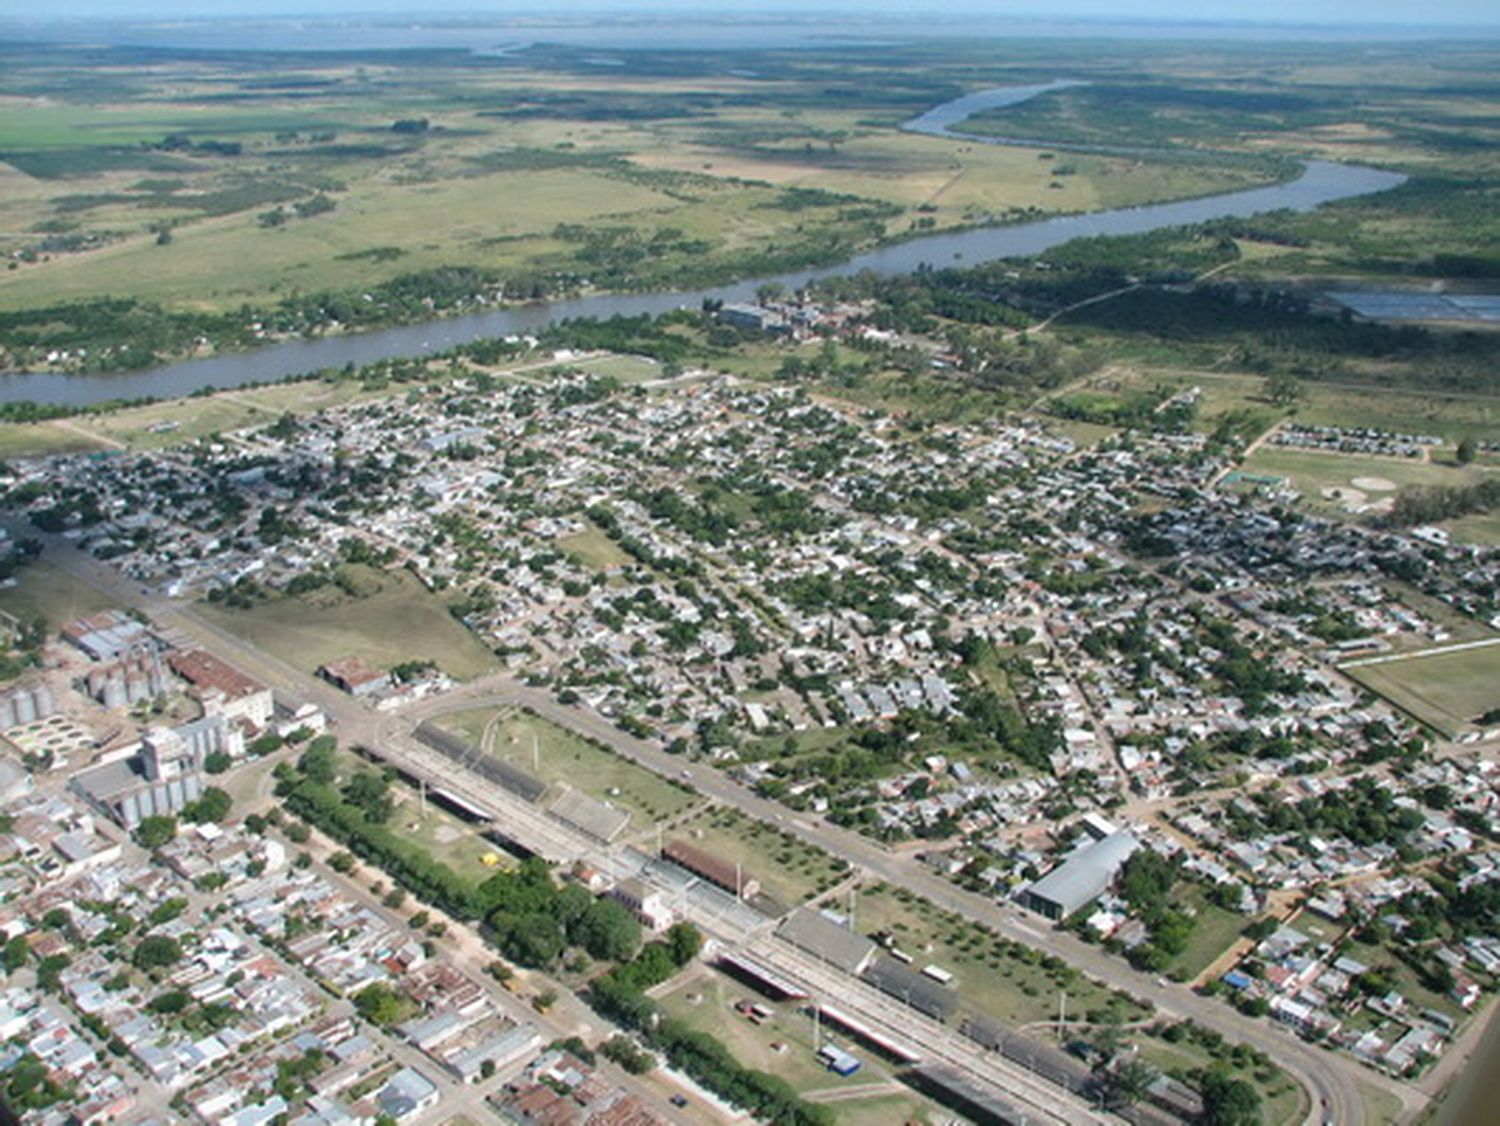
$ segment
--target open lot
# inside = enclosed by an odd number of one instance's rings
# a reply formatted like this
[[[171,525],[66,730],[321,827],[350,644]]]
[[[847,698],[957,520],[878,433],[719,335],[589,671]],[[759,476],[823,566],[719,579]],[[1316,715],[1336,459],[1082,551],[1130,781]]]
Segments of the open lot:
[[[197,609],[211,620],[309,673],[329,660],[359,654],[376,667],[387,668],[406,661],[430,659],[454,679],[468,679],[496,669],[499,663],[483,644],[448,613],[446,605],[406,571],[368,572],[373,592],[356,599],[328,587],[300,597],[276,596],[247,610],[233,610],[206,602]]]
[[[1417,718],[1450,736],[1457,734],[1487,711],[1500,707],[1500,645],[1487,645],[1455,652],[1411,657],[1345,669],[1346,674]]]
[[[673,829],[673,835],[730,863],[739,864],[746,878],[756,878],[761,884],[761,895],[776,901],[772,906],[786,910],[838,884],[844,876],[844,866],[826,853],[762,822],[751,819],[730,808],[718,807],[699,814]]]
[[[628,834],[633,836],[651,829],[656,823],[673,819],[692,807],[697,800],[691,791],[546,720],[515,709],[478,709],[442,717],[438,724],[478,746],[488,745],[493,756],[518,766],[556,789],[566,785],[632,813]]]

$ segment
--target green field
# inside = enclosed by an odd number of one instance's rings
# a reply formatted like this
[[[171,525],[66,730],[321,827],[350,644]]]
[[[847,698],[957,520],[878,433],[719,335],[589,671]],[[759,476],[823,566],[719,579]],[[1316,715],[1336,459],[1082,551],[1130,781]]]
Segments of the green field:
[[[845,867],[829,855],[763,822],[752,819],[730,808],[720,807],[704,812],[676,827],[671,834],[730,863],[739,863],[746,879],[754,878],[761,883],[761,893],[775,902],[765,905],[771,910],[786,910],[838,884],[844,877]]]
[[[691,791],[676,783],[607,750],[551,722],[519,710],[487,708],[449,714],[438,721],[440,726],[479,746],[488,746],[493,756],[520,767],[558,790],[565,784],[631,813],[632,819],[627,832],[633,837],[651,829],[657,822],[673,819],[692,807],[697,800]]]
[[[949,1116],[908,1089],[898,1086],[892,1069],[862,1045],[822,1029],[821,1043],[834,1043],[856,1055],[864,1065],[856,1075],[843,1079],[817,1062],[814,1045],[815,1033],[812,1017],[794,1002],[774,1004],[718,971],[708,968],[680,979],[657,1001],[665,1014],[721,1041],[742,1065],[773,1074],[790,1084],[798,1093],[817,1102],[839,1093],[840,1098],[828,1100],[840,1123],[945,1122]],[[765,1005],[776,1014],[759,1026],[733,1009],[742,998]],[[841,1092],[879,1085],[868,1097],[844,1098]]]
[[[26,457],[76,453],[105,448],[105,444],[67,423],[46,422],[42,423],[0,423],[0,458]]]
[[[47,555],[43,555],[22,569],[16,577],[16,585],[0,589],[0,610],[15,615],[24,620],[38,615],[45,619],[52,631],[73,619],[115,606],[112,602],[93,587],[75,580],[67,573],[49,565]]]
[[[1131,1039],[1139,1047],[1141,1059],[1162,1072],[1186,1073],[1222,1063],[1255,1086],[1262,1097],[1261,1120],[1269,1126],[1296,1126],[1305,1120],[1309,1107],[1308,1095],[1301,1085],[1280,1072],[1264,1072],[1237,1064],[1231,1052],[1222,1049],[1217,1053],[1211,1052],[1199,1044],[1186,1039],[1171,1043],[1157,1037],[1139,1036]]]
[[[594,376],[614,378],[623,383],[630,384],[663,379],[662,365],[647,358],[625,355],[607,355],[566,363],[562,368],[580,370]]]
[[[557,539],[556,546],[559,550],[572,557],[584,566],[599,571],[611,571],[629,564],[633,559],[598,528],[591,526],[584,531]]]
[[[1403,710],[1449,736],[1456,735],[1487,711],[1500,707],[1500,645],[1487,645],[1465,651],[1404,658],[1376,664],[1343,669],[1345,673]]]
[[[1239,468],[1246,473],[1282,477],[1302,495],[1302,503],[1311,509],[1326,514],[1339,514],[1342,510],[1339,501],[1322,496],[1325,489],[1351,490],[1355,478],[1382,479],[1396,488],[1366,493],[1366,503],[1393,496],[1395,491],[1408,486],[1432,486],[1453,487],[1473,484],[1485,478],[1486,470],[1474,465],[1464,468],[1411,459],[1325,452],[1261,446]]]
[[[501,866],[509,866],[514,863],[508,854],[483,837],[477,827],[449,813],[430,800],[424,808],[416,791],[399,780],[391,783],[396,806],[388,825],[392,832],[418,845],[435,859],[445,864],[460,875],[479,884]],[[497,864],[485,865],[483,858],[494,859]]]
[[[1190,885],[1179,889],[1183,894],[1179,901],[1195,910],[1194,925],[1185,948],[1168,966],[1168,973],[1175,978],[1190,982],[1195,980],[1240,937],[1240,932],[1248,921],[1245,917],[1209,902],[1198,887]]]
[[[381,669],[412,660],[429,659],[455,679],[466,680],[493,671],[499,666],[491,651],[450,615],[441,599],[425,589],[415,577],[404,571],[372,573],[360,569],[363,579],[372,580],[373,593],[355,599],[328,587],[301,597],[276,596],[247,610],[229,609],[203,602],[196,609],[215,623],[309,673],[332,659],[357,654]]]

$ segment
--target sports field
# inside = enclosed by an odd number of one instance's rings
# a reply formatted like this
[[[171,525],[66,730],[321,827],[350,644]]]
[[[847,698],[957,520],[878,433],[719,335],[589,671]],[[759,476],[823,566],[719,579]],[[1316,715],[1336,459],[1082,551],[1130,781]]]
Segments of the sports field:
[[[1500,644],[1479,643],[1474,647],[1344,668],[1347,674],[1403,710],[1448,735],[1456,735],[1489,710],[1500,708]]]

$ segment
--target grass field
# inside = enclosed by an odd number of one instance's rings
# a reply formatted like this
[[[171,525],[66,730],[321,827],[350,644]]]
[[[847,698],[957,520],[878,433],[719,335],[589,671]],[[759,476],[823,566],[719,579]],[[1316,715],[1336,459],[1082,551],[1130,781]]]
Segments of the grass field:
[[[555,724],[516,709],[479,709],[443,717],[439,725],[481,746],[489,732],[493,755],[533,774],[555,789],[567,785],[632,813],[629,835],[645,832],[659,821],[671,820],[689,809],[697,799],[690,791]]]
[[[662,366],[649,358],[625,355],[607,355],[564,364],[565,368],[577,369],[596,376],[613,378],[627,384],[646,382],[663,378]]]
[[[1194,926],[1186,947],[1169,965],[1168,973],[1187,981],[1193,981],[1231,946],[1247,922],[1246,918],[1209,902],[1198,887],[1189,885],[1181,901],[1195,910]]]
[[[725,1045],[742,1065],[773,1074],[786,1081],[800,1094],[820,1102],[823,1097],[876,1084],[891,1085],[896,1082],[891,1068],[860,1044],[822,1030],[822,1043],[835,1043],[858,1057],[864,1066],[854,1075],[843,1079],[816,1061],[813,1019],[794,1002],[774,1004],[716,970],[705,968],[700,973],[685,977],[657,1001],[666,1015],[713,1036]],[[907,1089],[887,1085],[864,1098],[841,1098],[829,1102],[840,1123],[925,1122],[947,1121],[949,1116]],[[771,1008],[775,1015],[759,1026],[734,1010],[735,1002],[746,998]]]
[[[106,444],[79,431],[75,426],[56,422],[39,423],[0,423],[0,458],[28,457],[75,453],[106,448]]]
[[[470,679],[499,667],[492,653],[447,612],[445,604],[405,571],[390,571],[374,576],[379,588],[365,597],[352,598],[326,588],[301,597],[277,597],[246,610],[233,610],[203,602],[197,609],[216,623],[307,672],[337,657],[358,655],[382,669],[411,660],[430,659],[456,680]]]
[[[877,884],[864,890],[856,904],[860,930],[864,933],[891,932],[900,948],[914,957],[916,965],[936,964],[954,975],[954,988],[968,1008],[1009,1024],[1022,1025],[1055,1018],[1059,992],[1067,991],[1069,1013],[1090,1021],[1111,1008],[1130,1020],[1141,1016],[1135,1006],[1035,948],[1010,943],[903,890]]]
[[[1303,503],[1312,509],[1333,513],[1341,511],[1337,502],[1323,497],[1321,493],[1324,488],[1350,488],[1353,480],[1360,477],[1383,478],[1399,488],[1409,486],[1436,486],[1451,487],[1476,483],[1485,477],[1487,471],[1474,465],[1464,468],[1410,459],[1324,452],[1261,446],[1240,467],[1245,472],[1283,477],[1302,495]],[[1369,500],[1377,500],[1381,494],[1371,494]]]
[[[592,526],[584,531],[558,539],[555,544],[559,550],[574,558],[583,565],[598,571],[610,571],[629,564],[633,559],[599,529]]]
[[[216,394],[179,399],[79,418],[74,425],[106,442],[122,444],[132,450],[165,448],[244,428],[274,422],[283,412],[304,413],[343,405],[362,398],[395,392],[365,392],[356,380],[338,382],[306,381],[295,384],[221,392]]]
[[[1451,653],[1409,657],[1382,663],[1344,669],[1346,674],[1417,718],[1450,736],[1457,734],[1484,713],[1500,706],[1500,644]]]
[[[704,812],[675,828],[672,835],[709,852],[727,862],[739,864],[746,878],[754,878],[761,883],[761,895],[768,896],[784,909],[788,909],[837,884],[845,875],[840,863],[826,853],[762,822],[747,817],[735,810],[721,807]]]
[[[94,588],[75,580],[69,574],[49,565],[45,554],[18,573],[15,586],[0,589],[0,610],[26,619],[40,615],[53,631],[67,622],[103,609],[111,608],[114,604]]]
[[[435,859],[447,865],[460,875],[480,883],[500,867],[511,866],[515,862],[509,855],[484,838],[476,827],[445,811],[432,801],[428,801],[424,811],[418,795],[412,788],[398,780],[391,783],[396,806],[387,826],[394,832],[420,846]],[[482,861],[486,856],[498,862],[489,866]]]

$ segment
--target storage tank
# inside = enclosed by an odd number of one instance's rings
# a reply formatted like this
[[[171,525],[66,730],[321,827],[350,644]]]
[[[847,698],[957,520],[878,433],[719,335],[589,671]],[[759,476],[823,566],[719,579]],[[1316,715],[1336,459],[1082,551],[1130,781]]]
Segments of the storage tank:
[[[34,722],[37,718],[34,704],[30,693],[22,691],[11,694],[11,700],[14,711],[15,722],[13,726],[22,726]]]
[[[40,682],[31,689],[31,696],[38,718],[43,719],[48,718],[56,712],[55,702],[50,687],[44,682]]]
[[[7,695],[0,698],[0,729],[7,729],[16,726],[15,713],[11,697]]]

